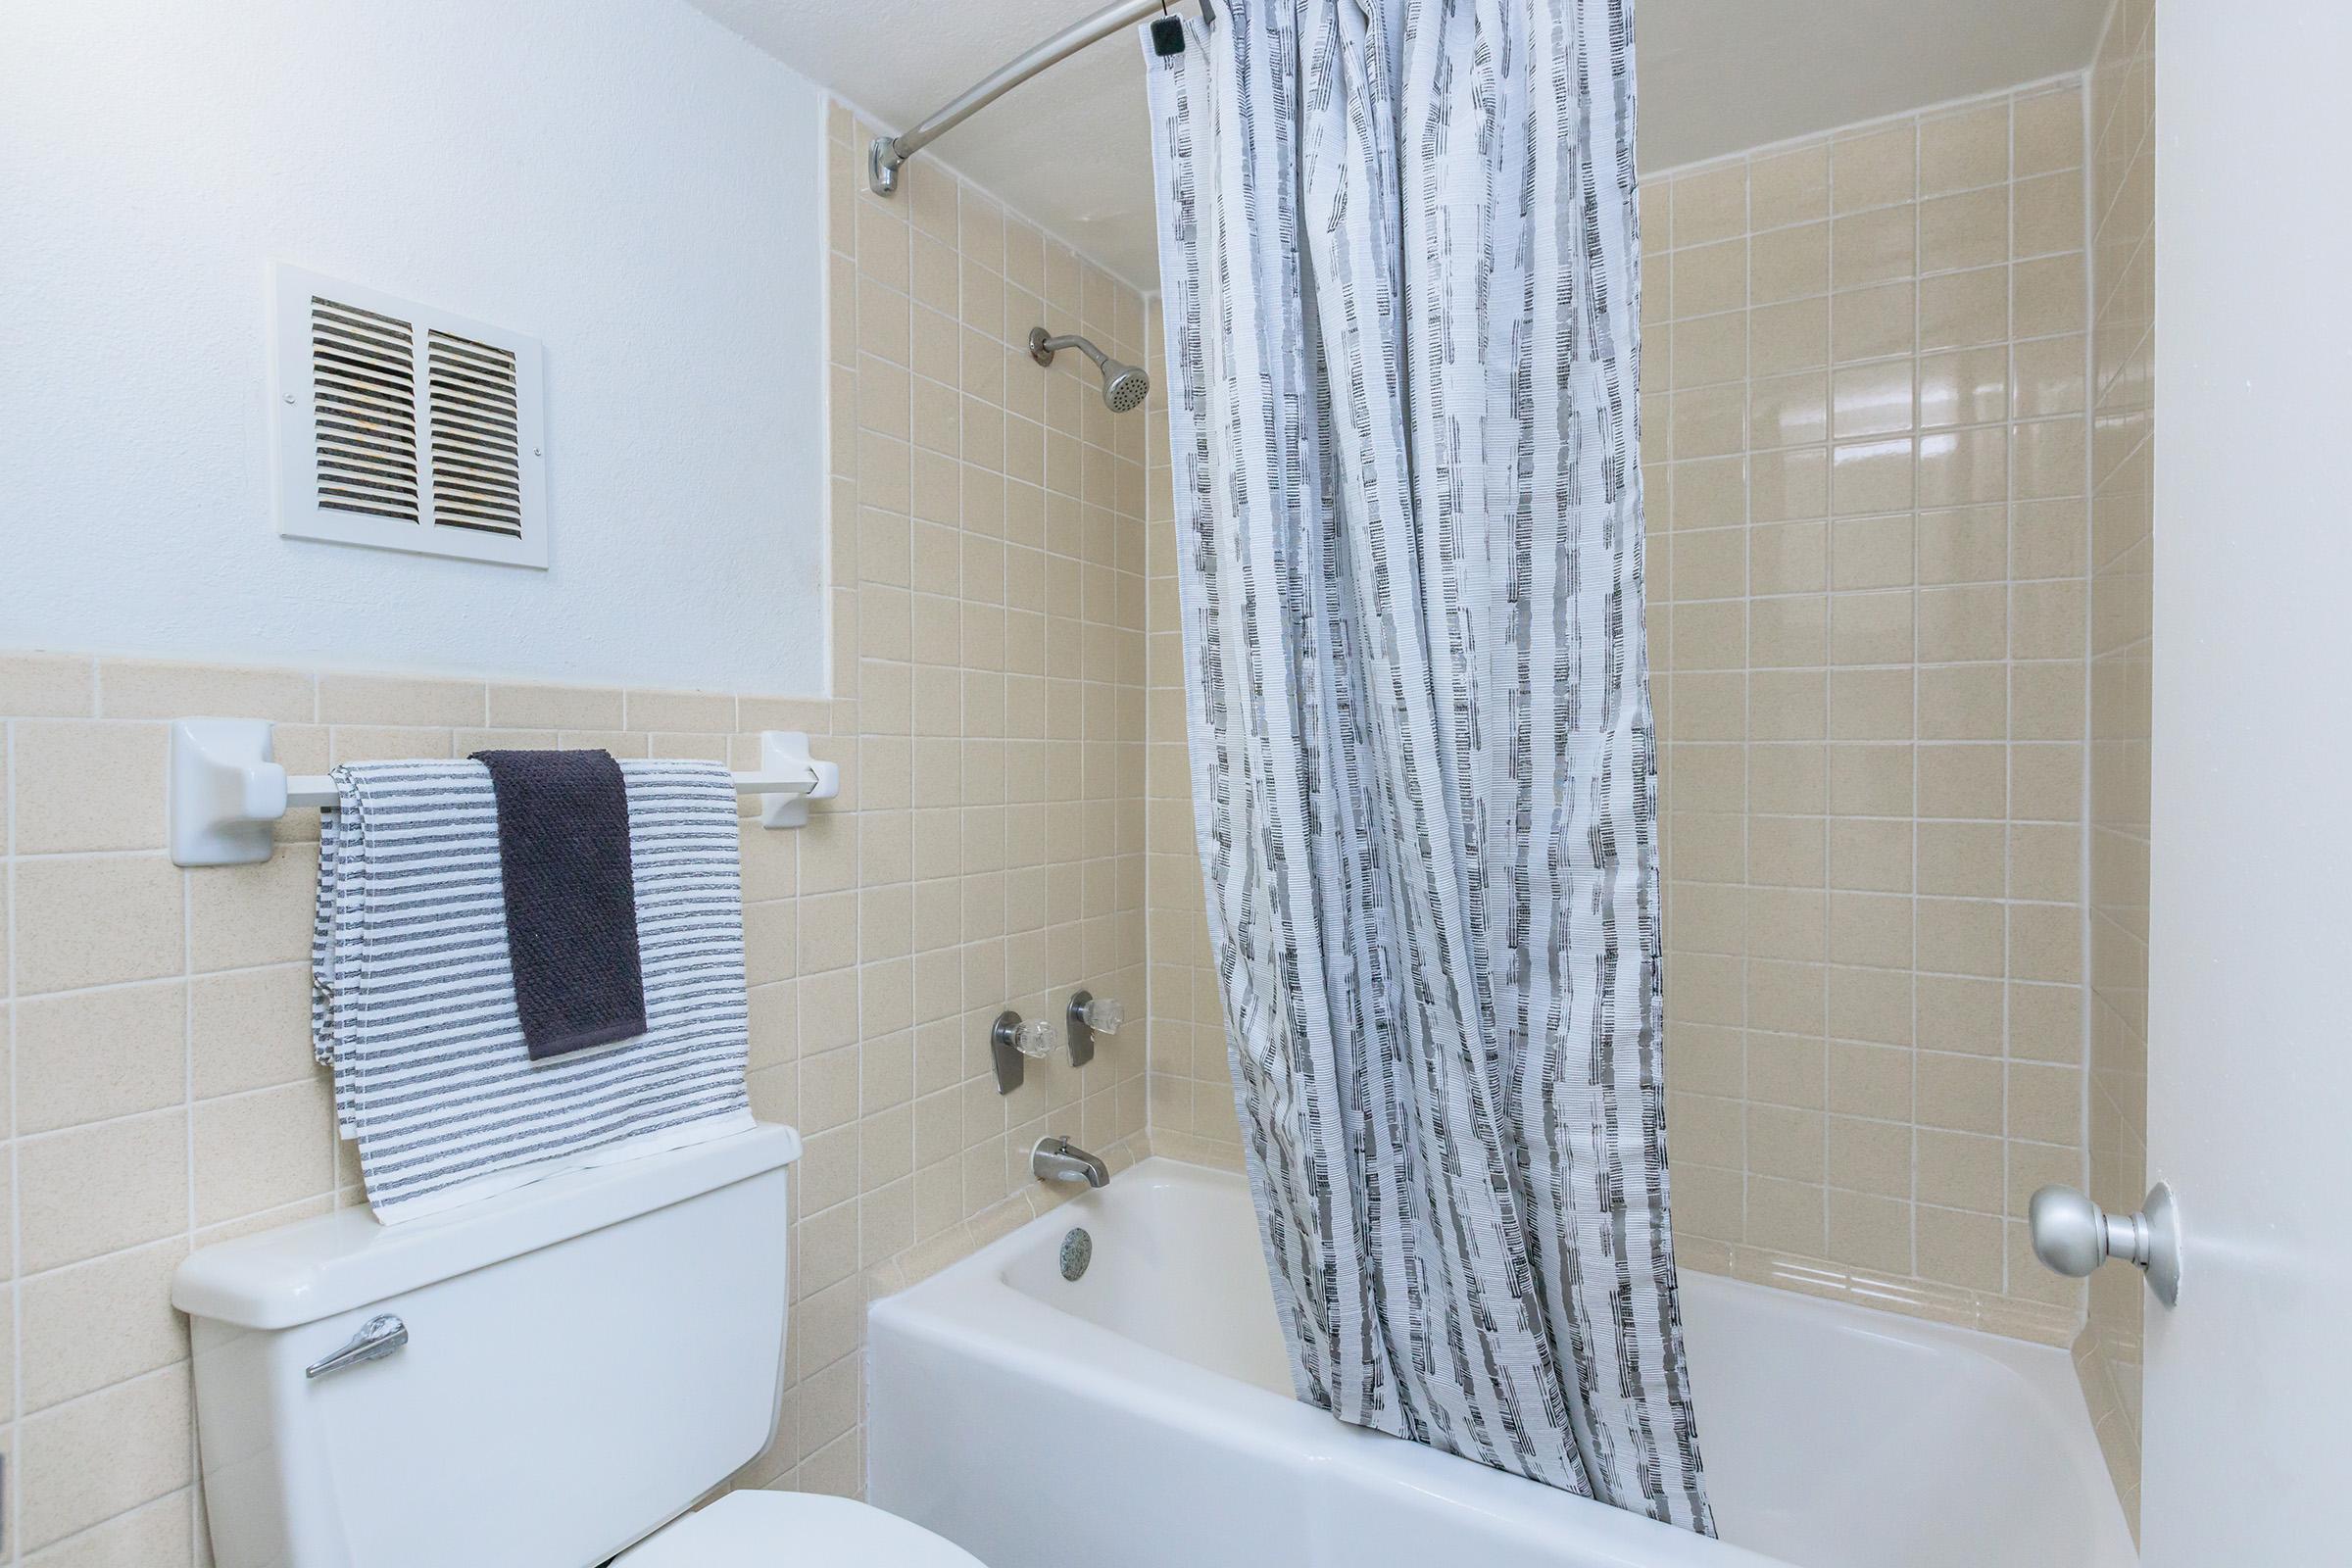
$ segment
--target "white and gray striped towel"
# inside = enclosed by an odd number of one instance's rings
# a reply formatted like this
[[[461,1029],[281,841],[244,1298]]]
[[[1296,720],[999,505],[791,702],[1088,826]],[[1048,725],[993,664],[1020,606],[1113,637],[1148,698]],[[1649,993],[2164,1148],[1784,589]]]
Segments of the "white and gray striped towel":
[[[678,760],[623,761],[648,1033],[605,1047],[533,1062],[522,1040],[508,954],[495,800],[487,768],[470,760],[356,763],[335,767],[340,808],[323,814],[314,946],[314,1050],[333,1069],[339,1133],[356,1142],[368,1195],[377,1218],[388,1223],[432,1213],[557,1173],[725,1136],[753,1125],[746,1085],[748,1027],[735,794],[730,773],[717,763]]]

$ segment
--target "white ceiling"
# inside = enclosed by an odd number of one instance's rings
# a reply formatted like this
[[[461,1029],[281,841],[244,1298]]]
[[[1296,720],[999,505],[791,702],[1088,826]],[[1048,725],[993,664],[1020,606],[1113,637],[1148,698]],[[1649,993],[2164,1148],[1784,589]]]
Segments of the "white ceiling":
[[[1034,78],[944,136],[920,157],[937,156],[1097,262],[1149,291],[1157,277],[1152,184],[1141,43],[1114,35]],[[690,0],[695,6],[877,120],[890,131],[905,129],[1039,41],[1109,4],[1109,0]]]
[[[2073,70],[2088,62],[2108,0],[1640,0],[1638,53],[1642,166],[1659,170]],[[1044,74],[940,139],[933,153],[1107,268],[1149,289],[1157,275],[1141,44],[1114,36]],[[1096,0],[690,0],[695,6],[894,129],[912,123],[1032,44],[1097,9]]]
[[[1878,117],[2055,75],[2085,66],[2093,51],[2108,0],[1637,0],[1637,59],[1642,167],[1669,169]]]

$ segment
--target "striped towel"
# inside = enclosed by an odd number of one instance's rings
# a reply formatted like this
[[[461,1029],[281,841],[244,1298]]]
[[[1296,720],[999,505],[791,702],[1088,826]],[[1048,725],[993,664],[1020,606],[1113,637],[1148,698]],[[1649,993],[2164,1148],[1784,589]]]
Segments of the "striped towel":
[[[340,809],[323,814],[314,944],[314,1051],[333,1070],[339,1134],[355,1142],[373,1213],[386,1224],[431,1213],[558,1173],[720,1137],[753,1126],[746,1086],[748,1024],[735,794],[730,773],[716,762],[623,761],[648,1033],[608,1046],[533,1062],[522,1039],[508,953],[495,799],[487,768],[470,760],[358,763],[335,767]]]

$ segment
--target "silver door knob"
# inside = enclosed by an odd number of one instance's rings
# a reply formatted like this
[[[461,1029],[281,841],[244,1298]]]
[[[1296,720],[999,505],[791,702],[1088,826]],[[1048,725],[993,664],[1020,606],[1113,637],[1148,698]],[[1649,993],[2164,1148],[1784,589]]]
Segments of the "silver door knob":
[[[2140,1267],[2153,1294],[2168,1307],[2177,1303],[2180,1267],[2178,1212],[2169,1186],[2160,1182],[2150,1190],[2139,1212],[2124,1216],[2100,1209],[2088,1197],[2071,1188],[2053,1185],[2038,1190],[2031,1200],[2029,1215],[2034,1253],[2046,1266],[2068,1277],[2086,1277],[2112,1257]]]

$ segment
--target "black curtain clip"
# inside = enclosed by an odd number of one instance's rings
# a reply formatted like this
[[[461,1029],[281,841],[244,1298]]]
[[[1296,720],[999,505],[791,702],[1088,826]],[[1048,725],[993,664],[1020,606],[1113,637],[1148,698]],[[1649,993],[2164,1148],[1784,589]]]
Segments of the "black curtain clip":
[[[1162,16],[1152,23],[1151,31],[1155,57],[1164,58],[1184,53],[1186,45],[1185,31],[1181,20],[1166,14],[1166,0],[1162,0]]]

